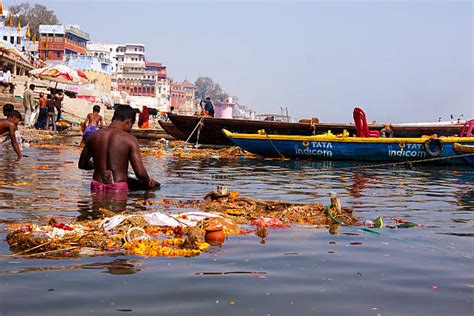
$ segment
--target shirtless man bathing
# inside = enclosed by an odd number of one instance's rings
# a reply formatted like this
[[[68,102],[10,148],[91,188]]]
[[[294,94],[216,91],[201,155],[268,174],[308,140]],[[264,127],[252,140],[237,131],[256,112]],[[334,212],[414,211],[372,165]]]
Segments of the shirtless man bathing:
[[[83,123],[85,128],[81,144],[81,149],[85,144],[85,143],[91,134],[99,130],[99,128],[103,128],[103,119],[101,115],[99,114],[100,112],[100,106],[96,105],[93,108],[93,112],[88,114],[84,122]]]
[[[23,156],[21,151],[16,137],[16,133],[17,127],[21,119],[21,114],[15,110],[10,111],[12,112],[7,112],[7,119],[0,119],[0,135],[7,133],[11,140],[11,144],[17,155],[19,160]]]
[[[139,184],[138,189],[154,189],[159,187],[159,184],[152,179],[148,174],[143,164],[137,139],[129,133],[136,119],[136,113],[130,106],[120,105],[116,109],[110,125],[109,126],[91,134],[86,142],[81,154],[78,165],[80,169],[89,170],[94,170],[93,179],[91,186],[92,191],[128,191],[130,179],[128,179],[128,166],[130,162],[138,181],[134,181],[133,185]],[[89,161],[92,157],[93,162]]]

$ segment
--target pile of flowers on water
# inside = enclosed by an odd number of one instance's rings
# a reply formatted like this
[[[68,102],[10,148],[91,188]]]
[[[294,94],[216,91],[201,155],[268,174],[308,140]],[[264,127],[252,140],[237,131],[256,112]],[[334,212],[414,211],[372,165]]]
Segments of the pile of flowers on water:
[[[34,223],[28,224],[10,224],[7,239],[11,250],[17,255],[32,257],[84,256],[114,254],[131,254],[142,256],[189,257],[198,255],[210,246],[221,246],[229,235],[249,234],[253,233],[260,238],[262,243],[268,235],[267,229],[277,229],[286,228],[296,224],[313,225],[318,227],[331,225],[336,222],[350,225],[356,223],[357,219],[350,210],[344,209],[335,203],[329,207],[318,204],[295,204],[286,202],[261,200],[242,197],[236,192],[227,193],[226,188],[219,187],[217,191],[208,193],[203,200],[177,201],[166,200],[156,201],[140,201],[141,207],[157,203],[163,207],[162,211],[150,213],[127,213],[115,214],[102,208],[100,218],[95,220],[87,220],[64,223],[52,218],[42,225]],[[166,212],[171,206],[194,210],[183,213]]]
[[[195,148],[189,147],[182,142],[176,141],[171,143],[158,143],[158,147],[145,147],[141,149],[142,156],[168,157],[172,157],[186,159],[224,159],[228,160],[233,159],[252,158],[256,158],[256,156],[236,146],[218,149],[210,148]]]

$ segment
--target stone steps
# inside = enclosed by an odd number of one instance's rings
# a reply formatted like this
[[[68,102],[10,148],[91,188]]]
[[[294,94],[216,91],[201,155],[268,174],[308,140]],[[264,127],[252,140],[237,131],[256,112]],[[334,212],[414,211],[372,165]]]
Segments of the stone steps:
[[[22,99],[16,98],[9,94],[0,92],[0,105],[3,109],[4,104],[9,103],[13,104],[15,109],[16,110],[23,114],[24,114],[23,101]]]

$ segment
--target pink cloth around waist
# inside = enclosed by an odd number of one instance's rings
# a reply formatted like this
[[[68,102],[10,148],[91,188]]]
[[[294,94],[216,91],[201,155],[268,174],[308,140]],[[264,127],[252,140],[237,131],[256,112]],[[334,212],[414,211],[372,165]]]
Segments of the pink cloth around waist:
[[[95,180],[92,180],[91,185],[91,190],[95,192],[113,191],[116,192],[128,192],[128,183],[126,182],[120,182],[109,184],[105,184]]]

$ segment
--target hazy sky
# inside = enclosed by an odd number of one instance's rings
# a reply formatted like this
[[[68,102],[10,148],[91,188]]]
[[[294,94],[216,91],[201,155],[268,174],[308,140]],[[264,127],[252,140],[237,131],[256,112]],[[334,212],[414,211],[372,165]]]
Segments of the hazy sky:
[[[434,120],[440,116],[447,119],[450,113],[474,117],[473,82],[473,4],[469,1],[460,2],[446,1],[262,1],[147,1],[143,0],[117,1],[44,0],[38,2],[52,8],[64,24],[77,24],[91,34],[93,41],[121,43],[138,42],[146,45],[147,59],[161,62],[168,66],[168,72],[174,79],[194,81],[198,76],[210,76],[228,92],[239,97],[242,104],[248,105],[259,112],[279,112],[280,106],[287,106],[292,117],[318,117],[324,121],[351,121],[353,106],[361,106],[366,110],[368,118],[383,122]],[[3,5],[22,2],[5,0]]]

